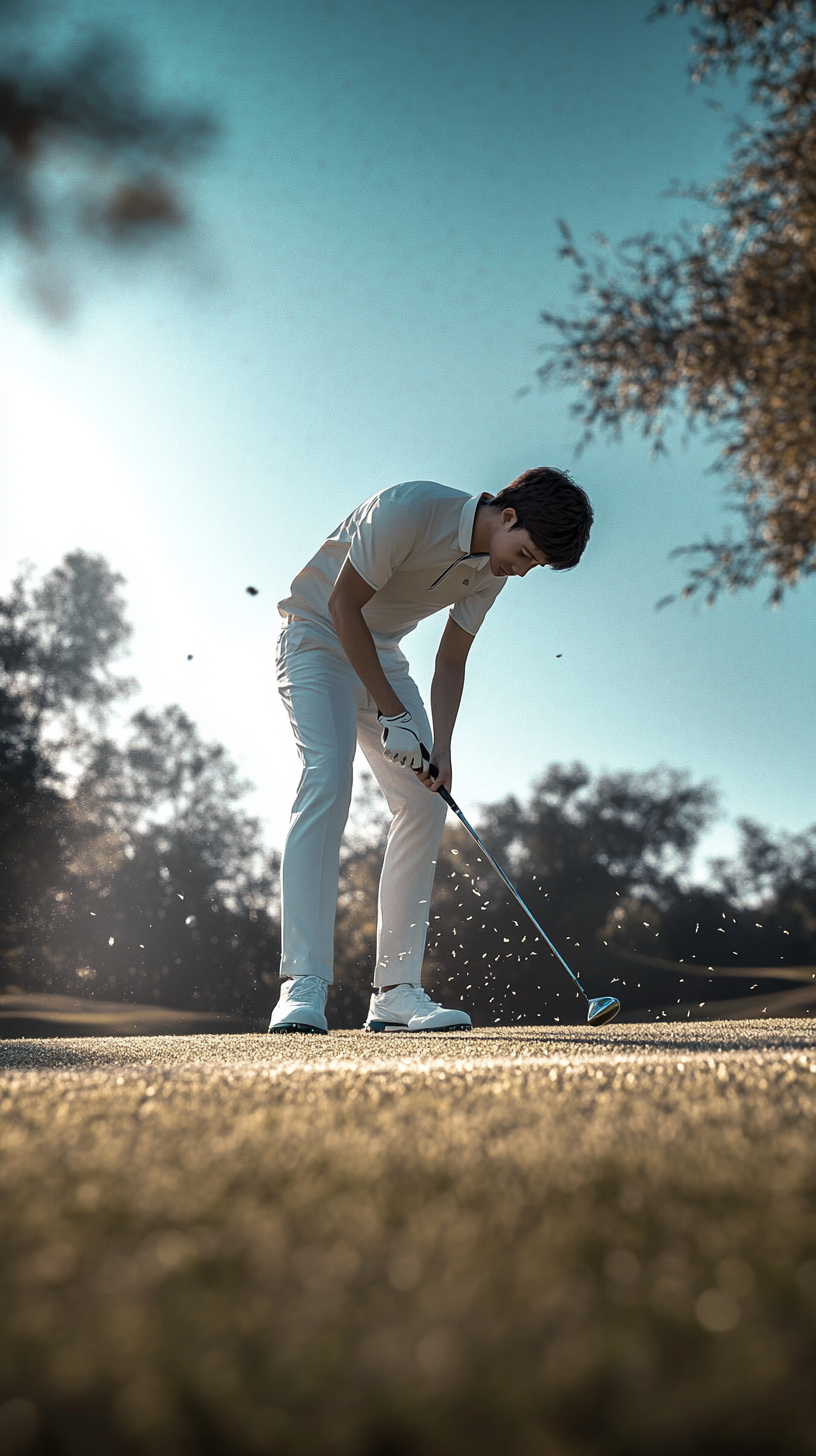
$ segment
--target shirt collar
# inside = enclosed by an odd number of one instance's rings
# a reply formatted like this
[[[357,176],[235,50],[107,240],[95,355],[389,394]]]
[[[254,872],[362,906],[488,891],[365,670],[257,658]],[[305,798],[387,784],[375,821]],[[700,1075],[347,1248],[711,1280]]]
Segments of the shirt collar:
[[[476,511],[483,498],[483,494],[468,498],[463,505],[460,517],[458,540],[459,547],[461,551],[471,554],[472,542]],[[480,569],[489,562],[489,553],[478,554],[473,557],[476,569]]]

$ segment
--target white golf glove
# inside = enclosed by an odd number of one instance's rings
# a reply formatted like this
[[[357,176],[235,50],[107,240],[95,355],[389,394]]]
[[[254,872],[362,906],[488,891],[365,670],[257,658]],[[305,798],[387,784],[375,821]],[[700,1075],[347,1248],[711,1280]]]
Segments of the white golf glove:
[[[428,759],[423,756],[420,739],[420,730],[408,711],[393,717],[387,717],[378,712],[378,719],[382,727],[381,740],[385,757],[391,761],[415,770],[421,770],[428,766]]]

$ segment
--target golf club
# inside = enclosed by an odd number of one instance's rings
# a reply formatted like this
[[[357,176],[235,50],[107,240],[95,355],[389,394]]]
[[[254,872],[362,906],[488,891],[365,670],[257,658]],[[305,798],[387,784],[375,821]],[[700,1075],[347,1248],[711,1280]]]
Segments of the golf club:
[[[522,908],[544,941],[559,961],[588,1003],[587,1022],[593,1026],[599,1026],[615,1018],[620,1010],[620,1002],[614,997],[590,998],[578,979],[537,921],[501,867],[487,849],[481,839],[449,792],[443,787],[437,791],[446,804],[456,815]],[[430,755],[425,746],[420,744],[422,753],[430,762]],[[429,771],[435,779],[439,774],[432,763]]]

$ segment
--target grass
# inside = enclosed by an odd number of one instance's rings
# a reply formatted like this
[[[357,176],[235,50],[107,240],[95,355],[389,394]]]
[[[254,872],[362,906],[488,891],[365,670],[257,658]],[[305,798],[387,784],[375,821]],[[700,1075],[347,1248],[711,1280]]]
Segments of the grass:
[[[273,1453],[277,1456],[643,1456],[665,1453],[813,1453],[816,1449],[816,1057],[808,1022],[481,1032],[465,1038],[216,1036],[5,1042],[0,1053],[0,1453],[169,1453]]]

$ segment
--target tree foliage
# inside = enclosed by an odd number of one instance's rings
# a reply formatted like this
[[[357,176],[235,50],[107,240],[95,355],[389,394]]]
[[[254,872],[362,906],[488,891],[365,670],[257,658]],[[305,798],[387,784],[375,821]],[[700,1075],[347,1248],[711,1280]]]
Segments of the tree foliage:
[[[669,906],[683,894],[682,875],[700,835],[715,813],[715,796],[709,784],[693,784],[686,774],[664,769],[592,776],[583,764],[549,766],[524,805],[512,796],[485,809],[479,829],[488,848],[508,870],[521,895],[592,994],[599,994],[616,970],[603,944],[619,906]],[[440,981],[457,987],[465,974],[465,1000],[474,999],[486,1021],[581,1019],[575,992],[526,917],[463,833],[453,829],[440,863],[432,909],[430,951]]]
[[[0,608],[0,985],[205,1011],[238,1012],[262,1026],[276,997],[280,946],[277,856],[264,848],[260,826],[242,802],[247,788],[222,744],[206,742],[182,708],[138,709],[118,731],[112,713],[133,685],[115,669],[129,637],[121,579],[102,558],[75,551],[41,580],[20,576]],[[485,807],[479,828],[547,932],[594,995],[614,986],[627,1010],[650,1010],[686,998],[722,999],[773,983],[787,967],[816,966],[816,829],[781,837],[745,820],[738,855],[715,862],[707,885],[690,882],[691,856],[717,809],[712,787],[668,768],[593,776],[582,764],[551,765],[524,801],[512,796]],[[445,1001],[466,1005],[478,1023],[581,1021],[583,1005],[532,925],[460,826],[451,821],[443,839],[430,914],[426,980]],[[363,780],[342,852],[331,1025],[359,1028],[365,1015],[374,960],[378,882],[388,818],[370,779]]]
[[[47,14],[40,17],[36,4],[16,5],[0,0],[0,37],[6,57],[0,65],[0,225],[22,244],[34,269],[31,281],[40,306],[57,318],[69,311],[72,303],[65,263],[72,243],[98,241],[108,249],[144,243],[185,226],[189,215],[180,184],[183,170],[206,151],[215,133],[213,119],[202,110],[158,104],[150,98],[138,53],[116,32],[106,31],[46,62],[42,56],[52,47]]]
[[[712,787],[671,769],[593,776],[584,765],[551,765],[524,802],[512,796],[485,807],[478,828],[486,844],[503,864],[539,922],[593,995],[613,990],[628,1011],[655,1015],[659,1009],[725,1000],[784,990],[816,975],[816,827],[800,836],[776,836],[746,821],[737,855],[714,863],[708,882],[700,886],[691,876],[691,856],[718,809]],[[582,1022],[587,1008],[525,915],[464,830],[452,820],[445,830],[432,899],[425,977],[436,996],[472,1011],[476,1024]],[[361,1025],[374,959],[376,891],[386,825],[369,791],[344,853],[335,953],[334,1024]]]
[[[62,746],[77,749],[81,733],[79,713],[84,709],[98,725],[114,702],[134,691],[134,681],[114,674],[109,664],[121,653],[132,634],[120,589],[124,579],[111,571],[104,557],[77,550],[67,553],[61,564],[32,586],[30,567],[12,582],[8,596],[0,600],[0,661],[5,689],[13,696],[32,733],[60,725]]]
[[[0,605],[0,955],[7,983],[32,991],[56,990],[208,1010],[260,1012],[271,998],[280,941],[276,908],[277,860],[263,849],[258,820],[247,814],[241,802],[247,789],[222,745],[205,742],[180,707],[134,713],[123,736],[110,733],[109,711],[134,685],[112,668],[130,636],[118,577],[102,558],[76,551],[37,583],[29,573],[18,578]]]
[[[739,824],[741,844],[736,861],[715,860],[712,867],[715,880],[732,902],[742,905],[773,905],[780,914],[790,913],[802,916],[809,931],[816,931],[816,825],[798,834],[774,835],[755,821],[743,818]]]
[[[580,309],[570,316],[544,314],[557,336],[540,376],[582,388],[575,410],[588,439],[596,429],[618,435],[625,424],[635,422],[659,449],[667,420],[678,411],[724,438],[719,463],[729,474],[728,492],[743,524],[741,535],[681,549],[700,554],[683,594],[703,588],[710,604],[721,590],[753,586],[763,575],[771,578],[773,603],[793,584],[816,571],[816,265],[816,8],[812,0],[683,0],[672,7],[680,15],[699,11],[703,22],[694,32],[695,76],[699,81],[719,69],[746,74],[756,119],[740,125],[728,174],[719,183],[687,193],[709,209],[710,221],[667,237],[641,236],[620,244],[610,265],[602,253],[585,260],[565,224],[562,254],[576,266]]]

